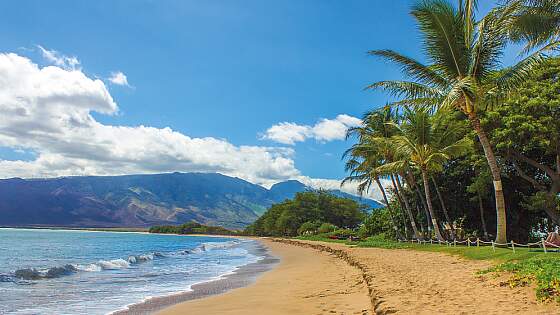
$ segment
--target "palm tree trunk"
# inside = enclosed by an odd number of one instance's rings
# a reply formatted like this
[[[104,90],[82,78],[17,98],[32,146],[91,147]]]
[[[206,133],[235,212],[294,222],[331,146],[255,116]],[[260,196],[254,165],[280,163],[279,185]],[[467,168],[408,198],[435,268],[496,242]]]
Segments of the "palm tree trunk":
[[[385,190],[380,181],[378,177],[375,177],[375,181],[377,184],[381,192],[386,205],[387,209],[389,213],[390,219],[396,234],[397,238],[401,239],[402,237],[401,233],[399,231],[393,216],[391,212],[391,210],[387,196]]]
[[[419,239],[421,236],[418,231],[418,230],[414,217],[413,213],[407,198],[405,197],[403,192],[401,196],[403,200],[407,214],[411,223],[411,224],[415,238]],[[397,175],[396,180],[397,187],[400,192],[404,191],[401,184],[399,177]]]
[[[488,238],[488,235],[485,221],[484,214],[484,209],[482,199],[480,193],[481,192],[477,192],[478,199],[479,205],[480,214],[483,231],[485,238]]]
[[[474,114],[469,114],[469,118],[473,127],[477,134],[484,151],[493,179],[497,219],[497,229],[495,242],[500,243],[507,243],[506,224],[506,209],[505,200],[502,187],[501,172],[496,160],[492,147],[487,137],[486,132],[481,128],[480,121]]]
[[[397,185],[396,186],[395,177],[392,173],[390,177],[394,191],[400,206],[401,210],[404,210],[401,212],[399,212],[399,214],[405,224],[404,228],[405,230],[405,235],[408,240],[408,228],[406,224],[406,219],[403,212],[405,212],[405,206],[401,195]]]
[[[409,186],[411,186],[415,191],[421,202],[424,212],[426,216],[428,233],[431,233],[431,220],[429,212],[427,206],[426,201],[418,186],[414,177],[411,173],[408,173],[407,181],[408,181]]]
[[[455,232],[454,228],[453,223],[451,220],[443,198],[434,177],[430,176],[435,187],[436,192],[442,209],[445,217],[450,226],[453,239],[454,237],[455,239]]]
[[[425,193],[429,211],[432,219],[432,223],[438,240],[443,241],[445,240],[440,231],[438,223],[435,214],[433,210],[429,185],[428,177],[427,173],[425,169],[421,169],[424,186]]]

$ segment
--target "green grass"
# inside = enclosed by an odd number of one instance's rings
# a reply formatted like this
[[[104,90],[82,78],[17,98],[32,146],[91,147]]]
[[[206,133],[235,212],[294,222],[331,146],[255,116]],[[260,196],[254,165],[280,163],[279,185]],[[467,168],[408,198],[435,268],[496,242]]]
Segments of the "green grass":
[[[541,301],[553,301],[560,302],[560,253],[550,251],[546,253],[540,248],[534,248],[530,249],[517,247],[515,253],[510,249],[496,247],[494,252],[491,246],[483,246],[479,247],[462,245],[452,246],[397,242],[386,238],[382,235],[375,236],[356,242],[351,242],[340,240],[331,240],[326,235],[302,236],[298,239],[343,243],[360,247],[370,247],[390,249],[403,249],[445,253],[475,260],[489,260],[495,263],[494,267],[479,272],[482,273],[509,273],[507,284],[512,287],[536,284],[536,298]]]

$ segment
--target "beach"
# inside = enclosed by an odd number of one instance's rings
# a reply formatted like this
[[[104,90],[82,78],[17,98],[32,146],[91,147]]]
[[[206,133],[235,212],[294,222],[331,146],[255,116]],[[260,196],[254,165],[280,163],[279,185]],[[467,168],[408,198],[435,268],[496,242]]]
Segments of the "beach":
[[[197,314],[288,314],[321,314],[325,313],[348,314],[371,314],[371,306],[367,287],[359,270],[349,265],[339,258],[310,249],[269,240],[261,240],[270,249],[272,254],[280,259],[280,263],[273,269],[263,274],[252,284],[246,287],[232,290],[224,294],[177,304],[158,313],[162,315]]]
[[[543,304],[536,301],[533,287],[511,288],[504,284],[505,278],[488,275],[481,276],[476,273],[491,266],[490,262],[467,260],[442,253],[351,247],[342,244],[275,239],[260,240],[281,261],[275,268],[263,274],[253,283],[248,286],[232,290],[222,294],[177,304],[161,311],[159,315],[194,314],[385,314],[391,313],[408,314],[559,314],[560,310],[556,304]]]

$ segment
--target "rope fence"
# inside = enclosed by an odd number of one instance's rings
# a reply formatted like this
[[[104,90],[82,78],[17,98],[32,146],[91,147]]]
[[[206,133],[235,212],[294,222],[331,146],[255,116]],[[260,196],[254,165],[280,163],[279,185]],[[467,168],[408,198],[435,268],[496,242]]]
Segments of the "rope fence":
[[[512,250],[515,254],[515,247],[525,247],[529,248],[534,247],[542,248],[545,254],[548,252],[546,247],[552,247],[560,250],[560,246],[549,242],[542,237],[540,241],[532,243],[522,244],[513,241],[506,243],[497,243],[493,241],[484,241],[479,238],[473,241],[468,237],[467,240],[459,241],[455,240],[451,241],[444,241],[429,239],[431,240],[412,239],[408,240],[404,239],[398,239],[399,242],[409,242],[412,244],[416,243],[419,244],[444,245],[448,247],[455,247],[458,245],[466,244],[467,247],[476,246],[476,247],[485,246],[491,246],[494,252],[496,251],[496,247],[505,247]]]

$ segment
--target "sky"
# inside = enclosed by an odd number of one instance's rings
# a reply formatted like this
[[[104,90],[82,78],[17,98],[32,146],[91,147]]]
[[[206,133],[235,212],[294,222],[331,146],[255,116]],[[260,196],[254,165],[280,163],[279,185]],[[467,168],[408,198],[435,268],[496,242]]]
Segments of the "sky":
[[[332,0],[297,0],[275,1],[251,0],[192,1],[186,0],[45,1],[9,0],[0,2],[0,168],[0,177],[50,177],[76,175],[107,175],[183,171],[217,172],[238,177],[266,187],[283,180],[297,179],[315,187],[336,188],[345,174],[341,155],[352,143],[344,140],[345,129],[359,124],[363,113],[385,104],[388,96],[362,89],[368,84],[380,80],[400,78],[397,68],[367,55],[367,50],[388,48],[421,59],[419,35],[409,11],[412,1]],[[484,13],[491,5],[491,1],[481,1],[480,10]],[[350,185],[345,191],[356,192]]]

